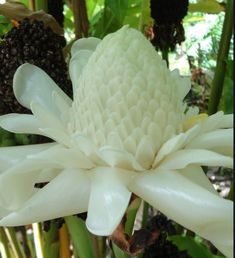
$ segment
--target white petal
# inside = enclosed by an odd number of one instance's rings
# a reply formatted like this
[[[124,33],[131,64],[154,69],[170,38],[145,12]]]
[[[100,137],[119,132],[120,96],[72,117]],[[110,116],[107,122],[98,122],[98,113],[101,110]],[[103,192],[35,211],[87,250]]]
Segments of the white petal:
[[[44,144],[39,144],[23,146],[9,147],[1,147],[0,150],[0,173],[9,168],[13,166],[17,163],[23,161],[27,156],[28,155],[32,155],[38,153],[47,149],[55,145],[55,143],[48,143]]]
[[[69,67],[69,71],[70,75],[73,85],[73,92],[75,93],[79,83],[78,82],[80,76],[82,72],[84,67],[87,63],[91,55],[95,50],[97,46],[101,41],[100,39],[92,37],[88,37],[90,38],[83,38],[78,40],[74,43],[73,44],[71,50],[72,57],[70,61]]]
[[[200,127],[201,126],[197,125],[187,131],[186,133],[182,133],[175,136],[171,138],[166,142],[163,145],[157,154],[153,164],[154,169],[158,163],[164,158],[168,155],[180,149],[185,145],[200,132]]]
[[[94,52],[87,50],[81,50],[77,52],[76,55],[71,58],[69,65],[69,71],[72,83],[73,83],[73,91],[75,94],[76,90],[76,89],[79,85],[79,78],[82,73],[84,66],[87,64],[88,60],[92,54]]]
[[[36,66],[27,63],[22,65],[17,69],[13,79],[13,88],[15,96],[19,103],[29,109],[30,109],[30,105],[31,101],[35,101],[45,107],[49,110],[57,110],[52,99],[52,92],[54,91],[63,98],[64,102],[68,103],[68,105],[71,105],[71,100],[55,83],[43,70]]]
[[[151,139],[149,136],[144,136],[141,140],[137,148],[136,153],[136,159],[140,164],[143,168],[148,169],[149,169],[152,163],[153,163],[154,155]]]
[[[179,172],[175,171],[160,170],[151,173],[146,173],[135,178],[129,186],[130,190],[152,205],[171,219],[210,241],[215,242],[232,247],[233,225],[233,204],[231,201],[223,199],[189,180]]]
[[[229,115],[224,115],[221,122],[221,127],[219,128],[232,128],[234,127],[233,122],[233,114],[227,114]]]
[[[158,167],[162,169],[181,169],[186,167],[187,165],[194,164],[202,166],[222,166],[230,168],[234,167],[233,166],[233,159],[230,157],[224,156],[211,151],[200,149],[183,149],[185,150],[180,150],[169,155],[160,163]]]
[[[20,162],[16,165],[10,168],[0,175],[0,205],[6,208],[11,209],[16,209],[20,207],[25,201],[33,195],[35,191],[34,186],[40,173],[40,170],[44,169],[43,165],[38,162],[34,162],[30,160],[25,160]]]
[[[32,101],[30,104],[30,107],[34,115],[42,125],[42,129],[43,127],[48,128],[56,128],[63,131],[65,130],[63,123],[60,121],[59,117],[54,114],[51,110],[44,107],[36,102]]]
[[[97,149],[97,148],[91,140],[86,137],[82,136],[84,135],[76,134],[78,135],[74,135],[72,139],[72,144],[76,149],[76,147],[80,149],[92,162],[99,166],[106,166],[108,165],[102,158]]]
[[[185,146],[185,148],[190,149],[206,149],[215,151],[219,153],[221,148],[223,149],[225,148],[229,149],[227,153],[230,153],[230,156],[232,156],[233,146],[233,129],[221,129],[219,130],[213,131],[208,133],[202,134],[195,138]]]
[[[48,184],[40,190],[30,199],[23,205],[21,209],[12,213],[0,221],[0,226],[13,226],[29,224],[42,221],[53,219],[58,217],[62,217],[87,211],[90,189],[90,183],[88,178],[83,171],[75,170],[66,170],[58,176]]]
[[[42,152],[31,155],[27,158],[38,160],[38,162],[44,162],[46,166],[46,164],[54,164],[54,167],[63,168],[73,168],[90,169],[94,167],[94,165],[79,149],[75,148],[64,148],[66,147],[60,145],[56,145],[55,147],[49,149]]]
[[[71,146],[71,140],[69,136],[70,135],[65,134],[62,130],[59,130],[55,128],[39,128],[41,132],[41,134],[47,137],[52,139],[57,142],[66,146]]]
[[[117,167],[125,169],[135,170],[139,171],[143,171],[144,169],[137,161],[135,157],[130,153],[124,150],[116,149],[109,147],[102,147],[99,151],[100,154],[103,160],[112,167]]]
[[[185,168],[180,170],[179,169],[179,173],[184,176],[188,179],[204,188],[209,191],[217,195],[219,194],[217,192],[203,170],[200,166],[190,165]]]
[[[73,43],[71,50],[71,52],[72,56],[76,55],[76,53],[80,50],[85,49],[87,50],[94,51],[99,43],[101,42],[101,39],[93,37],[88,37],[90,38],[84,38],[80,39]]]
[[[66,145],[70,145],[70,139],[67,131],[66,124],[62,123],[64,122],[60,120],[59,114],[56,114],[46,109],[42,106],[39,104],[35,102],[31,102],[30,106],[32,111],[34,115],[42,126],[42,127],[39,128],[39,131],[44,135],[48,137],[53,139],[58,142]]]
[[[90,200],[89,199],[88,216],[86,222],[87,227],[92,233],[96,235],[100,235],[104,236],[112,234],[120,222],[125,212],[128,205],[131,194],[132,193],[127,190],[126,185],[131,179],[130,172],[112,168],[98,168],[89,173],[92,181]]]
[[[208,117],[207,119],[203,120],[201,124],[202,124],[202,132],[208,132],[221,128],[223,128],[222,120],[223,122],[224,118],[225,117],[223,112],[221,111],[218,112]]]
[[[227,257],[229,258],[233,258],[234,257],[233,252],[233,248],[231,248],[231,245],[222,245],[215,242],[212,242],[213,245],[219,250]]]
[[[9,210],[4,208],[3,206],[2,208],[0,204],[0,219],[9,214],[11,211],[9,211]]]
[[[39,127],[41,126],[37,119],[32,115],[25,114],[21,114],[11,113],[13,114],[9,114],[1,116],[0,117],[0,126],[6,130],[15,133],[35,134],[41,134]]]

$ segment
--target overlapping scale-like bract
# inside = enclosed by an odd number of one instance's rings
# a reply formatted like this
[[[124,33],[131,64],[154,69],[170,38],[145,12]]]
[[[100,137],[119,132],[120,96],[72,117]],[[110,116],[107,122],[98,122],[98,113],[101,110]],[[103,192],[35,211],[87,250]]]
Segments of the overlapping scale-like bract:
[[[185,108],[182,101],[189,89],[189,84],[187,79],[181,77],[177,71],[170,72],[167,68],[165,61],[161,60],[160,56],[156,55],[155,51],[151,46],[146,44],[146,39],[142,35],[141,41],[137,31],[128,29],[128,27],[123,27],[119,33],[111,37],[108,36],[98,45],[96,50],[90,58],[79,80],[79,85],[75,95],[75,100],[73,103],[73,112],[76,114],[75,119],[75,131],[81,133],[91,139],[98,148],[109,146],[119,149],[123,149],[129,152],[135,156],[142,166],[147,167],[152,163],[145,164],[143,155],[152,155],[152,159],[163,143],[173,136],[181,132]],[[147,147],[147,154],[142,153]]]

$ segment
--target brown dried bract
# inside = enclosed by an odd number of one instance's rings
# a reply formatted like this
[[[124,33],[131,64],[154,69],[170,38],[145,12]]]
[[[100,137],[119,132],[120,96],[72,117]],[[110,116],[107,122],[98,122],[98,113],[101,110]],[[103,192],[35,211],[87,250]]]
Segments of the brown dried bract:
[[[151,245],[159,238],[160,232],[158,229],[156,229],[152,231],[146,229],[142,229],[135,231],[134,232],[132,236],[130,237],[124,233],[125,217],[124,218],[119,225],[112,235],[110,236],[110,240],[118,246],[122,250],[130,255],[136,255],[144,251],[145,248]]]
[[[61,35],[63,34],[63,30],[52,15],[48,14],[42,10],[41,10],[34,12],[30,10],[23,4],[19,2],[11,1],[9,1],[4,4],[0,4],[0,15],[2,15],[12,20],[16,21],[20,21],[26,18],[30,20],[37,20],[41,21],[46,25],[44,26],[49,26],[55,33]]]

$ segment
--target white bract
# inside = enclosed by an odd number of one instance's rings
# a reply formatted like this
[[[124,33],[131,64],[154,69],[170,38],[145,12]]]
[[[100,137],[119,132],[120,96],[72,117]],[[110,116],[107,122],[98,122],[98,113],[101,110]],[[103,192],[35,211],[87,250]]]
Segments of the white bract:
[[[74,101],[64,94],[46,73],[37,67],[26,63],[19,67],[15,74],[13,85],[15,95],[19,103],[31,110],[33,114],[8,114],[0,117],[0,126],[11,132],[43,135],[53,139],[55,143],[50,143],[17,147],[5,147],[0,149],[0,226],[17,226],[88,211],[86,225],[91,232],[98,235],[111,235],[126,211],[132,191],[171,219],[209,240],[228,257],[232,257],[232,225],[233,217],[232,202],[219,197],[200,166],[217,166],[232,167],[232,115],[224,115],[221,111],[212,116],[199,115],[196,109],[188,108],[183,100],[190,88],[190,79],[181,78],[177,71],[170,72],[153,47],[140,32],[126,26],[118,31],[105,37],[102,41],[96,38],[81,39],[74,43],[71,51],[70,74],[73,83]],[[35,183],[50,182],[41,189],[35,188]]]

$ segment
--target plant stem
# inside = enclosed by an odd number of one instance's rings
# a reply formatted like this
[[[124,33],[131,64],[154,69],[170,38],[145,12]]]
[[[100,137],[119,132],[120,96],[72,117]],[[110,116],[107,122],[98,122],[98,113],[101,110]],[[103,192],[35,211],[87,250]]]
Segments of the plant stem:
[[[59,248],[58,233],[58,229],[56,225],[53,221],[51,221],[50,226],[50,228],[48,232],[44,232],[43,236],[44,236],[43,254],[43,258],[58,258],[59,256]],[[63,257],[62,255],[61,257]],[[66,258],[65,256],[64,258]]]
[[[69,258],[71,257],[70,250],[69,245],[70,247],[70,242],[69,238],[68,231],[66,224],[62,224],[64,225],[60,228],[59,233],[60,250],[60,257],[65,258]]]
[[[46,12],[48,11],[48,4],[47,0],[36,0],[35,3],[36,10],[42,10]]]
[[[144,206],[143,211],[142,220],[141,227],[144,228],[146,226],[148,217],[149,204],[146,202],[144,202]]]
[[[0,227],[0,253],[2,256],[2,258],[10,258],[10,254],[9,249],[7,237],[3,227]]]
[[[23,253],[19,243],[17,239],[15,229],[12,227],[7,227],[6,229],[5,227],[5,232],[8,239],[11,245],[14,255],[15,258],[25,258],[24,254]]]
[[[87,13],[86,2],[85,0],[73,0],[71,1],[72,5],[72,9],[74,17],[74,19],[75,35],[76,39],[82,38],[83,36],[87,37],[88,36],[89,22]]]
[[[33,228],[34,242],[36,253],[37,258],[43,258],[42,245],[41,231],[40,228],[39,223],[33,223],[32,226]]]
[[[209,115],[213,114],[217,111],[218,107],[221,97],[223,89],[224,82],[226,70],[226,62],[228,55],[230,43],[232,35],[233,25],[233,0],[228,0],[226,5],[225,16],[223,26],[222,33],[219,46],[217,61],[214,78],[212,83],[212,87],[211,94],[209,102],[208,113]]]
[[[72,240],[74,246],[79,256],[79,258],[95,258],[94,252],[92,246],[91,238],[90,234],[87,229],[84,221],[81,219],[77,217],[73,216],[67,216],[69,217],[65,217],[65,221]]]
[[[29,0],[29,8],[33,11],[35,11],[35,1],[33,0]]]
[[[97,239],[99,248],[99,254],[100,258],[105,258],[106,256],[106,237],[99,237],[98,235]]]

